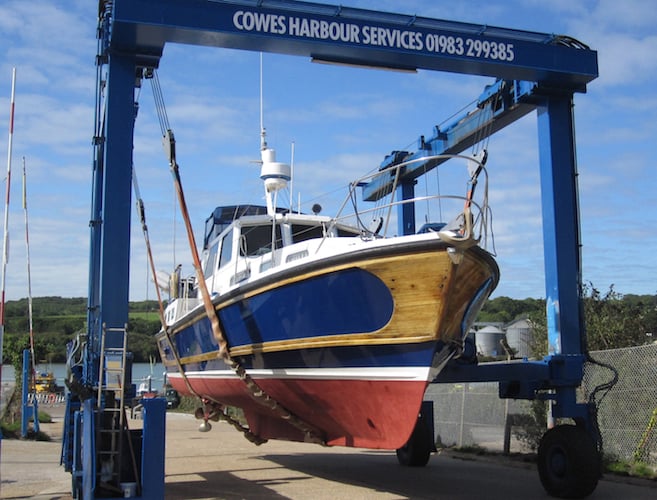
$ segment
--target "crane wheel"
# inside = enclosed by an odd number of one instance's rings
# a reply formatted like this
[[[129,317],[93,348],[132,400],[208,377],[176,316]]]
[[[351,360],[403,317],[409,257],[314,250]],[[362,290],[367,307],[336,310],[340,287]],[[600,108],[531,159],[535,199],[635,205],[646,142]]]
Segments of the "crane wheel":
[[[601,462],[599,453],[593,440],[584,428],[572,425],[559,425],[547,431],[543,436],[539,445],[538,454],[538,470],[541,482],[544,488],[549,495],[560,498],[583,498],[588,496],[595,490],[601,473]]]

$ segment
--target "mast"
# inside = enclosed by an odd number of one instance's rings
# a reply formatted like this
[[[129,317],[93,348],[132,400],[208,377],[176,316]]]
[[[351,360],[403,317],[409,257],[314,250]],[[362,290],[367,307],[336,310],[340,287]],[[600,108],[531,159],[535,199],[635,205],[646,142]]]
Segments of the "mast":
[[[36,364],[34,344],[33,321],[33,305],[31,283],[30,247],[29,242],[29,229],[28,220],[27,199],[26,176],[26,165],[25,158],[23,155],[22,160],[22,172],[23,176],[22,191],[22,201],[24,213],[25,231],[26,257],[28,288],[28,321],[30,348],[32,361],[32,373],[36,375]]]
[[[4,330],[5,320],[5,297],[6,269],[8,258],[8,229],[9,207],[12,151],[15,99],[16,68],[14,67],[12,71],[12,81],[10,107],[9,134],[8,144],[7,167],[4,224],[3,253],[0,292],[0,388],[2,385],[2,367]],[[1,433],[0,435],[0,444],[1,442]]]

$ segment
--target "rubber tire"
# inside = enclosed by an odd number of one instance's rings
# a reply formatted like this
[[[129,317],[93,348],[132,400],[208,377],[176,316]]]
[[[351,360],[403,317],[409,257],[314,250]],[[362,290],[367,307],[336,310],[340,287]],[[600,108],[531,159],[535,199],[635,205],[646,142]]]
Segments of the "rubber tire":
[[[403,447],[396,450],[398,461],[402,466],[421,467],[426,466],[429,460],[432,449],[432,437],[428,427],[421,416],[416,423],[416,425],[408,441]]]
[[[539,475],[542,485],[549,495],[560,498],[583,498],[589,496],[595,489],[601,474],[601,462],[599,453],[591,436],[582,428],[571,425],[559,425],[547,431],[543,436],[539,445],[537,461]]]

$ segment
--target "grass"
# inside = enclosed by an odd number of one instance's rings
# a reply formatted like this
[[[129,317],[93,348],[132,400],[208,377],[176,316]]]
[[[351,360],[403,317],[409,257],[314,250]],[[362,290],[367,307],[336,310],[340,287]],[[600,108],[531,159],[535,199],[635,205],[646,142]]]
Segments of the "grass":
[[[3,439],[22,439],[22,434],[21,429],[22,425],[21,421],[11,422],[2,421],[0,423],[0,427]],[[51,439],[44,431],[34,432],[32,425],[30,425],[25,439],[39,441],[50,441]],[[48,413],[40,411],[38,415],[39,423],[52,423],[52,418]]]
[[[603,460],[603,472],[618,475],[651,480],[657,480],[657,469],[649,464],[639,461],[625,461],[614,458],[610,460]],[[476,444],[472,445],[459,447],[446,447],[438,444],[438,448],[447,448],[457,452],[480,456],[484,455],[493,457],[498,456],[502,456],[501,452],[487,450],[487,449]],[[536,453],[514,453],[507,455],[502,455],[509,458],[525,462],[536,462]]]
[[[629,461],[615,460],[604,465],[606,471],[614,474],[653,480],[657,479],[657,470],[644,462],[638,461]]]
[[[159,314],[158,312],[131,312],[133,311],[129,312],[129,318],[132,319],[141,319],[151,321],[160,321]]]

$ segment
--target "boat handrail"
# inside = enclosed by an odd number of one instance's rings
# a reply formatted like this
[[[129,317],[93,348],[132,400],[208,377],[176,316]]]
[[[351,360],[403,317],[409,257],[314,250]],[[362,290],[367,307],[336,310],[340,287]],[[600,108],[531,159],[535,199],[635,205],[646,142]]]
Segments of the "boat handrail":
[[[483,162],[476,157],[465,155],[448,155],[444,154],[426,156],[395,164],[364,176],[350,183],[349,192],[339,209],[335,217],[331,220],[330,227],[334,227],[337,223],[346,221],[355,218],[358,226],[362,229],[365,237],[377,237],[377,234],[368,234],[371,232],[360,219],[361,215],[377,212],[385,212],[385,223],[382,234],[386,234],[393,209],[405,204],[441,199],[464,200],[464,206],[471,210],[473,206],[478,214],[474,218],[473,228],[477,228],[478,235],[483,235],[483,247],[488,239],[487,230],[490,209],[488,205],[488,176]],[[402,169],[414,163],[453,159],[461,158],[475,163],[478,167],[468,182],[471,186],[476,184],[476,177],[482,171],[485,177],[484,190],[481,203],[473,200],[471,190],[465,195],[444,195],[438,194],[413,197],[405,200],[394,200],[397,182]],[[388,201],[367,209],[359,209],[354,200],[356,188],[373,181],[378,177],[384,175],[395,180],[388,193],[384,196]],[[352,201],[353,213],[344,214],[349,201]],[[461,214],[451,220],[456,220]]]
[[[403,200],[393,201],[381,206],[378,206],[361,210],[359,208],[358,213],[346,214],[334,218],[335,223],[348,221],[348,220],[361,215],[380,211],[384,210],[388,211],[392,209],[405,204],[442,199],[460,200],[464,202],[469,202],[481,213],[483,210],[482,206],[477,202],[470,200],[465,196],[461,195],[425,195]]]

